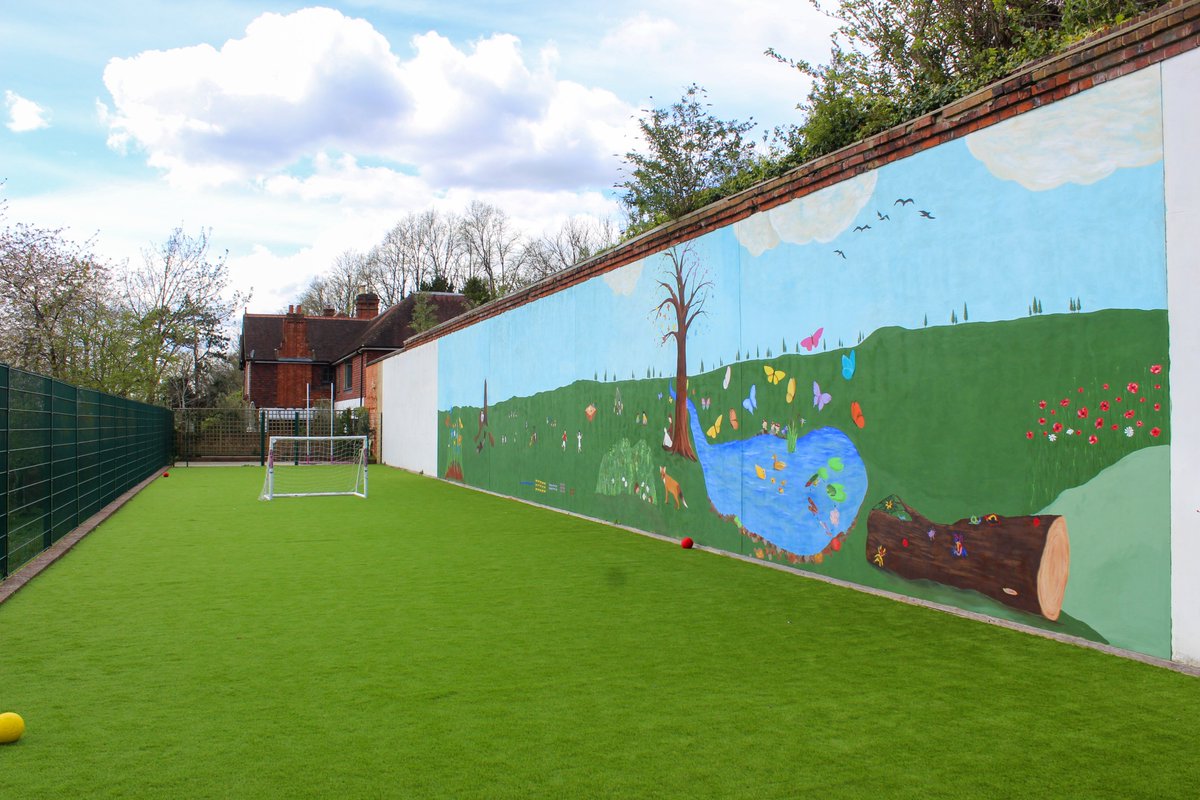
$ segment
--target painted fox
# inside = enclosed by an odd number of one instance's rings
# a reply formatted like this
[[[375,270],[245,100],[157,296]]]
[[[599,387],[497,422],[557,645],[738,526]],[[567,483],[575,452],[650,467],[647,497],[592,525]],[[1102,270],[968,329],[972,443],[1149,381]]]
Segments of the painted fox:
[[[660,466],[660,472],[664,485],[665,490],[664,503],[670,498],[674,499],[677,509],[688,506],[683,496],[682,489],[678,481],[668,475],[665,466]]]

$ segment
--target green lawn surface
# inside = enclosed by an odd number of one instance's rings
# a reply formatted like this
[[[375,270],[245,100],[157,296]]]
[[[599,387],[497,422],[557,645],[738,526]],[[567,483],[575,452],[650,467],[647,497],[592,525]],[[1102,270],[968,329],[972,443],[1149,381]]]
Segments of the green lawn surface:
[[[28,729],[20,743],[0,747],[0,795],[6,798],[543,797],[1159,798],[1192,796],[1200,780],[1200,680],[1163,669],[873,596],[386,468],[371,469],[371,498],[327,497],[258,501],[262,470],[237,467],[177,469],[148,487],[67,556],[0,607],[0,710],[22,713]]]

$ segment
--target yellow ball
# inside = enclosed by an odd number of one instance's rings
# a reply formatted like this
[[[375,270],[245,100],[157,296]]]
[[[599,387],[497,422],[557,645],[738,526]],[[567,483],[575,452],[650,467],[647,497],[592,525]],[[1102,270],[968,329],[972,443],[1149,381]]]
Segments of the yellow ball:
[[[5,713],[0,713],[0,744],[5,744],[15,742],[20,739],[24,732],[25,728],[25,723],[21,716],[13,712],[7,712]]]

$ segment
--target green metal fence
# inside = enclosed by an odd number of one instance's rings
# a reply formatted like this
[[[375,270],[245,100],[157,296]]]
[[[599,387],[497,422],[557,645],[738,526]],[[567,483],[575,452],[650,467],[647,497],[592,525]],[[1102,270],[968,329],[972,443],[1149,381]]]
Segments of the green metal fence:
[[[4,490],[0,494],[0,581],[48,547],[115,498],[172,460],[172,415],[170,410],[67,384],[60,381],[0,364],[0,471],[4,478]]]

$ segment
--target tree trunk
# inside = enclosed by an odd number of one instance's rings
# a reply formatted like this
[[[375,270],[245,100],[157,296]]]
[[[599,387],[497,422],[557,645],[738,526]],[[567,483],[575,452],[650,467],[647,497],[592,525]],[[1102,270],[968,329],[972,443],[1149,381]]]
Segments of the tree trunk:
[[[688,393],[687,385],[688,379],[686,365],[686,333],[677,337],[677,366],[675,408],[674,420],[671,432],[672,443],[667,451],[695,461],[699,460],[691,442],[687,402]]]
[[[991,515],[975,522],[964,519],[948,524],[933,523],[892,495],[869,512],[866,558],[875,566],[911,580],[929,580],[962,589],[973,590],[1015,608],[1056,620],[1059,616],[1069,574],[1070,551],[1065,518],[1051,515],[1007,517]]]

